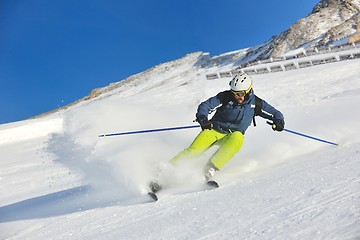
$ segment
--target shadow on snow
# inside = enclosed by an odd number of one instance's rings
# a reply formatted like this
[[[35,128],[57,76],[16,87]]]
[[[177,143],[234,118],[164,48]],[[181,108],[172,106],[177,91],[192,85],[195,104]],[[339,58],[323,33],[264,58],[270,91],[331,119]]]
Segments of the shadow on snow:
[[[105,198],[98,194],[88,185],[84,185],[57,192],[52,193],[37,197],[32,198],[8,205],[0,207],[0,222],[6,222],[31,219],[45,218],[64,215],[93,209],[114,206],[123,206],[134,205],[149,202],[149,196],[138,196],[130,197],[125,199]]]

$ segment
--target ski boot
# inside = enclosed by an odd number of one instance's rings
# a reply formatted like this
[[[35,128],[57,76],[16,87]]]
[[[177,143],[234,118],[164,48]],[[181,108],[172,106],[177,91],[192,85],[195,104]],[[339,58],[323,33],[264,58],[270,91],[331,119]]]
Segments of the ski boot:
[[[151,191],[151,192],[155,193],[161,190],[162,188],[162,187],[158,182],[154,181],[152,181],[151,183],[150,181],[149,187]]]

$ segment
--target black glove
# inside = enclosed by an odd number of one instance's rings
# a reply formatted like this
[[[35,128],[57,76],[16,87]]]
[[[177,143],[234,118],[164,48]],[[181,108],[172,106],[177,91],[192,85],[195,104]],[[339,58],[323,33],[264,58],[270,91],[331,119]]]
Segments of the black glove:
[[[279,132],[283,131],[284,127],[284,123],[285,124],[283,120],[279,119],[274,119],[272,124],[270,125],[272,125],[272,129],[275,131],[279,131]]]
[[[203,130],[207,129],[211,130],[213,126],[213,124],[208,120],[206,116],[200,115],[202,116],[197,117],[196,121],[199,123],[202,129]]]

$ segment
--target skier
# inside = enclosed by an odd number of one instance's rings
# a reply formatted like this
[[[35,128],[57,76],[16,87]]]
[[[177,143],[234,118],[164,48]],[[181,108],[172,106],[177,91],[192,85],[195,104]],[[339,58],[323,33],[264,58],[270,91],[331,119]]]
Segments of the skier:
[[[170,162],[175,165],[179,160],[193,158],[200,155],[205,151],[215,144],[219,146],[218,150],[210,159],[204,169],[205,180],[209,181],[213,178],[214,174],[225,166],[241,148],[244,140],[244,136],[246,129],[250,126],[253,119],[255,124],[255,115],[268,119],[272,121],[272,127],[274,131],[282,131],[285,125],[283,114],[265,101],[254,95],[253,87],[253,80],[249,75],[240,73],[234,76],[230,83],[230,90],[221,92],[201,103],[198,107],[196,115],[196,120],[200,125],[202,130],[193,141],[190,146],[176,155]],[[157,191],[161,186],[156,183],[152,183],[151,189]],[[215,111],[214,115],[209,121],[208,115]]]

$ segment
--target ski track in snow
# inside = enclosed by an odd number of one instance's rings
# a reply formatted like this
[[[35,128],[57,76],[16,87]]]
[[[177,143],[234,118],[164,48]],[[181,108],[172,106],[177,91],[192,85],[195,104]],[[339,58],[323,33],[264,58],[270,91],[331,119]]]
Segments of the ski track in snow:
[[[152,75],[142,86],[150,87],[148,91],[132,91],[132,87],[104,99],[91,101],[58,113],[38,119],[0,125],[0,188],[2,195],[0,199],[0,239],[360,239],[360,148],[359,125],[360,113],[356,110],[360,100],[359,59],[286,72],[254,76],[256,94],[278,108],[284,113],[287,128],[324,139],[341,143],[340,148],[290,134],[274,132],[258,117],[256,129],[250,126],[246,134],[243,148],[235,157],[215,178],[222,187],[209,191],[203,191],[201,185],[201,169],[207,158],[216,149],[212,149],[197,161],[186,162],[176,168],[169,166],[166,161],[188,145],[198,133],[198,129],[115,137],[98,138],[98,134],[154,128],[191,125],[198,103],[227,88],[227,80],[204,81],[202,69],[190,71],[192,62],[182,61],[167,78],[159,71]],[[158,168],[165,169],[162,179],[168,183],[168,188],[159,194],[160,200],[154,203],[148,203],[146,184],[155,177]]]

